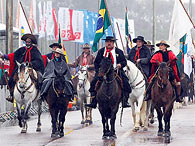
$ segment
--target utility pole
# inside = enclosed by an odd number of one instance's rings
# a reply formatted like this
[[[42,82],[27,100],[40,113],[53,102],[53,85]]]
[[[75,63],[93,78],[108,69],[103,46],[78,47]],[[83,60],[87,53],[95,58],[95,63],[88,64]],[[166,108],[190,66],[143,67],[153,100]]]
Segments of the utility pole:
[[[13,52],[13,0],[6,0],[6,53],[7,55],[9,51],[8,51],[10,48],[10,52]]]
[[[152,3],[153,7],[153,31],[152,42],[155,46],[156,36],[156,17],[155,4],[155,0],[153,0],[153,5]]]

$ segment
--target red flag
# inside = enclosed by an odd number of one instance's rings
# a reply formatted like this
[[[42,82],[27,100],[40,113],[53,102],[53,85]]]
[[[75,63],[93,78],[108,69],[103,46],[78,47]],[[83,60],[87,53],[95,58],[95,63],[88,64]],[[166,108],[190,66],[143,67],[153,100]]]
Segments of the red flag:
[[[58,40],[58,25],[57,21],[56,12],[55,8],[53,8],[52,13],[54,22],[55,32],[55,38],[57,42]]]

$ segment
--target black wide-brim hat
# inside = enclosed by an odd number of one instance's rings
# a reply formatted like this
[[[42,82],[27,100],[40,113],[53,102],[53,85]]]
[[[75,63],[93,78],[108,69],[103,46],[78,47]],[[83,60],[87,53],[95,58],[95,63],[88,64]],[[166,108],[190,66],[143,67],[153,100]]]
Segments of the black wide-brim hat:
[[[147,44],[147,42],[145,41],[143,36],[138,36],[138,37],[133,39],[133,42],[136,43],[138,39],[139,40],[143,42],[145,43],[143,44]]]
[[[102,39],[102,40],[109,41],[114,41],[114,43],[117,39],[112,36],[107,36],[106,39]]]
[[[31,39],[31,40],[33,44],[37,44],[37,41],[34,35],[30,34],[24,34],[21,38],[21,40],[26,41],[27,38]]]
[[[51,48],[52,48],[56,46],[61,49],[63,47],[58,43],[54,43],[48,46]]]

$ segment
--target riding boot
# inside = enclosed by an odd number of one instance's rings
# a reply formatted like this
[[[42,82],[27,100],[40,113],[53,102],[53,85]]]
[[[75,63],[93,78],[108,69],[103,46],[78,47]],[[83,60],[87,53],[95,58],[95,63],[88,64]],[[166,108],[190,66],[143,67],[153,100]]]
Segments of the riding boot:
[[[181,102],[179,103],[183,102],[183,99],[180,97],[181,93],[181,84],[182,83],[178,82],[175,84],[176,90],[176,102]]]
[[[97,101],[95,95],[92,99],[92,102],[89,104],[85,104],[86,107],[94,108],[94,110],[97,106]]]
[[[10,91],[10,95],[6,98],[6,100],[12,103],[14,102],[13,93],[13,91]]]
[[[144,100],[147,101],[151,100],[151,89],[148,89],[145,94]]]
[[[146,101],[152,100],[151,99],[151,89],[156,79],[156,78],[155,74],[151,79],[150,83],[149,83],[145,92],[144,99]]]
[[[124,96],[123,97],[122,103],[122,107],[125,108],[131,107],[128,102],[129,94],[128,92],[124,91],[123,92]]]

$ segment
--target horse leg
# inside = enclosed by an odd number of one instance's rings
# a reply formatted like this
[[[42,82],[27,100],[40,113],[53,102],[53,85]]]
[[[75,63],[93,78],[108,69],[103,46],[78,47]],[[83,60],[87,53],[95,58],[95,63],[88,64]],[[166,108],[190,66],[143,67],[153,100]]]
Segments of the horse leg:
[[[134,104],[130,102],[132,110],[133,123],[134,127],[135,127],[136,116],[135,113],[135,105]],[[134,129],[133,130],[134,132]]]
[[[106,132],[106,118],[103,112],[99,112],[101,113],[102,120],[103,130],[103,134],[102,139],[107,139],[108,136]]]
[[[80,99],[80,106],[82,117],[81,125],[82,124],[86,123],[85,122],[84,113],[84,108],[83,101],[84,100]]]
[[[111,139],[116,139],[117,138],[115,132],[115,124],[116,116],[116,112],[114,112],[111,116],[110,122],[111,128],[111,130],[110,135]]]
[[[51,116],[52,120],[51,119],[52,125],[52,132],[51,137],[54,138],[58,138],[57,126],[56,128],[57,124],[57,122],[58,112],[59,110],[54,108],[53,107],[50,111]]]
[[[163,131],[162,118],[163,114],[161,109],[158,107],[156,107],[157,115],[158,120],[159,124],[158,136],[163,136]]]
[[[42,107],[42,101],[40,100],[37,101],[38,105],[38,120],[36,132],[41,132],[41,120],[40,117],[41,119]]]
[[[150,116],[150,123],[153,124],[154,122],[154,107],[151,103]]]
[[[140,113],[142,105],[142,102],[144,101],[140,101],[136,104],[138,105],[135,105],[135,113],[136,115],[135,126],[134,130],[137,132],[140,128]]]
[[[64,135],[64,128],[65,116],[67,112],[67,109],[62,109],[64,110],[60,110],[59,121],[59,130],[60,134],[59,132],[60,137],[63,137]]]

